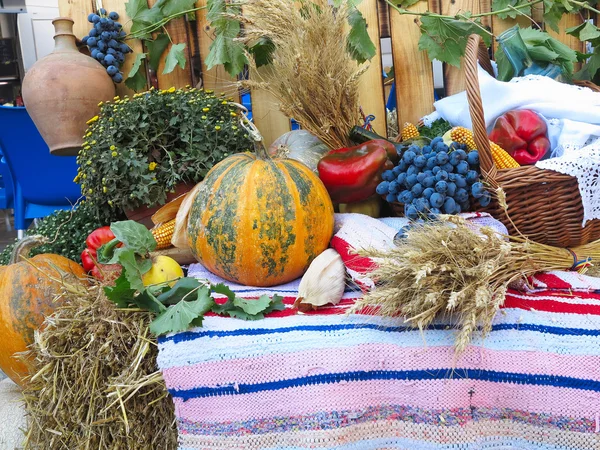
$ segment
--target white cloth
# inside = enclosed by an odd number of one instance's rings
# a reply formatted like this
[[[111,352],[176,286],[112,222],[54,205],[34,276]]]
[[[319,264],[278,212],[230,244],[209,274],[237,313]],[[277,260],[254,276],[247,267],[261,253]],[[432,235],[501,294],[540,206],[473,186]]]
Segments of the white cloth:
[[[486,123],[489,133],[497,117],[511,110],[520,109],[529,109],[535,111],[543,117],[548,126],[548,135],[552,150],[546,159],[537,163],[537,167],[577,177],[584,210],[583,227],[589,220],[600,219],[600,94],[589,89],[558,82],[548,77],[532,75],[513,79],[509,82],[498,81],[479,66],[479,81]],[[422,120],[426,125],[440,117],[445,119],[454,126],[472,127],[466,92],[462,92],[434,103],[436,111]]]

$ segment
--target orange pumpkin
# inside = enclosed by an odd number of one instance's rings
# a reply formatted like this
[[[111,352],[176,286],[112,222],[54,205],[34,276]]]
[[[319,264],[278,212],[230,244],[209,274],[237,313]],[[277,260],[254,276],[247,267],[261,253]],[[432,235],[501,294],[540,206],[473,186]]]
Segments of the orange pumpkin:
[[[312,260],[326,249],[333,234],[334,220],[333,206],[328,193],[321,181],[308,167],[293,159],[271,159],[262,147],[259,154],[243,153],[231,156],[216,165],[207,175],[197,193],[189,214],[188,225],[188,243],[195,257],[210,271],[230,281],[250,286],[271,286],[281,284],[298,278],[306,271]]]
[[[30,248],[40,243],[39,237],[27,237],[19,242],[15,248],[9,266],[0,267],[0,321],[0,369],[17,384],[22,384],[22,378],[28,373],[24,363],[14,358],[16,352],[26,351],[28,346],[33,343],[34,332],[42,323],[45,317],[52,313],[55,305],[54,298],[60,291],[60,280],[64,279],[66,283],[76,281],[87,285],[87,275],[81,266],[65,257],[53,254],[40,254],[26,261],[20,259],[27,255]]]

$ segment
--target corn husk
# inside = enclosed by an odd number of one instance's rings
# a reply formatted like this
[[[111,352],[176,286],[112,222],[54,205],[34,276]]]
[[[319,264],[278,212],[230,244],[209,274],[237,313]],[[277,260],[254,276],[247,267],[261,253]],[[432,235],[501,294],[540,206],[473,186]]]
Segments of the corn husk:
[[[182,194],[173,200],[169,202],[164,205],[152,215],[151,219],[154,224],[157,225],[168,222],[169,221],[175,219],[176,216],[181,204],[186,196],[186,194]]]
[[[328,304],[337,305],[342,299],[345,288],[345,266],[339,254],[333,249],[327,249],[313,260],[308,269],[302,278],[299,287],[298,296],[294,305],[300,310],[307,309],[317,309],[317,307]]]
[[[188,249],[189,247],[187,232],[187,229],[189,214],[193,205],[194,200],[198,192],[204,184],[200,182],[184,196],[177,212],[174,233],[171,242],[175,248]]]

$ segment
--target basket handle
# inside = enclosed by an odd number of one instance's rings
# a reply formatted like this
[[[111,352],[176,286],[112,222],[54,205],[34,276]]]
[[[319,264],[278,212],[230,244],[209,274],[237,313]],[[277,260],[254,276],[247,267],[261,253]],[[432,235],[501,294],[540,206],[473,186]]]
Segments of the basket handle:
[[[497,173],[497,169],[493,160],[489,141],[486,129],[478,76],[478,62],[484,70],[494,77],[494,72],[487,49],[481,37],[476,34],[471,34],[468,39],[465,52],[464,66],[466,81],[466,89],[469,108],[473,128],[474,140],[479,152],[481,171],[487,181],[493,184]]]

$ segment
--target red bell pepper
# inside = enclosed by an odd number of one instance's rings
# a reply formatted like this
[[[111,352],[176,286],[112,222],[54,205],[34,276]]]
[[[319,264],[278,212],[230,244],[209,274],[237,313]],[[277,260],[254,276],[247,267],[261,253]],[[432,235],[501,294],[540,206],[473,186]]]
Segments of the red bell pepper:
[[[365,200],[375,194],[376,187],[381,181],[381,175],[384,170],[393,168],[393,164],[389,158],[387,145],[383,145],[377,140],[372,140],[354,147],[342,148],[331,151],[321,159],[317,166],[320,178],[327,189],[334,203],[351,203]]]
[[[113,264],[107,265],[98,263],[98,257],[97,253],[102,245],[107,244],[115,239],[115,236],[108,226],[104,226],[90,233],[86,240],[86,247],[81,254],[82,264],[83,268],[94,277],[101,280],[106,278],[111,279],[115,279],[120,275],[121,267],[119,264]]]
[[[550,149],[550,143],[547,134],[547,126],[543,119],[536,113],[530,110],[514,110],[506,113],[498,118],[492,131],[489,136],[490,140],[496,143],[505,150],[521,165],[532,165],[543,158]]]

